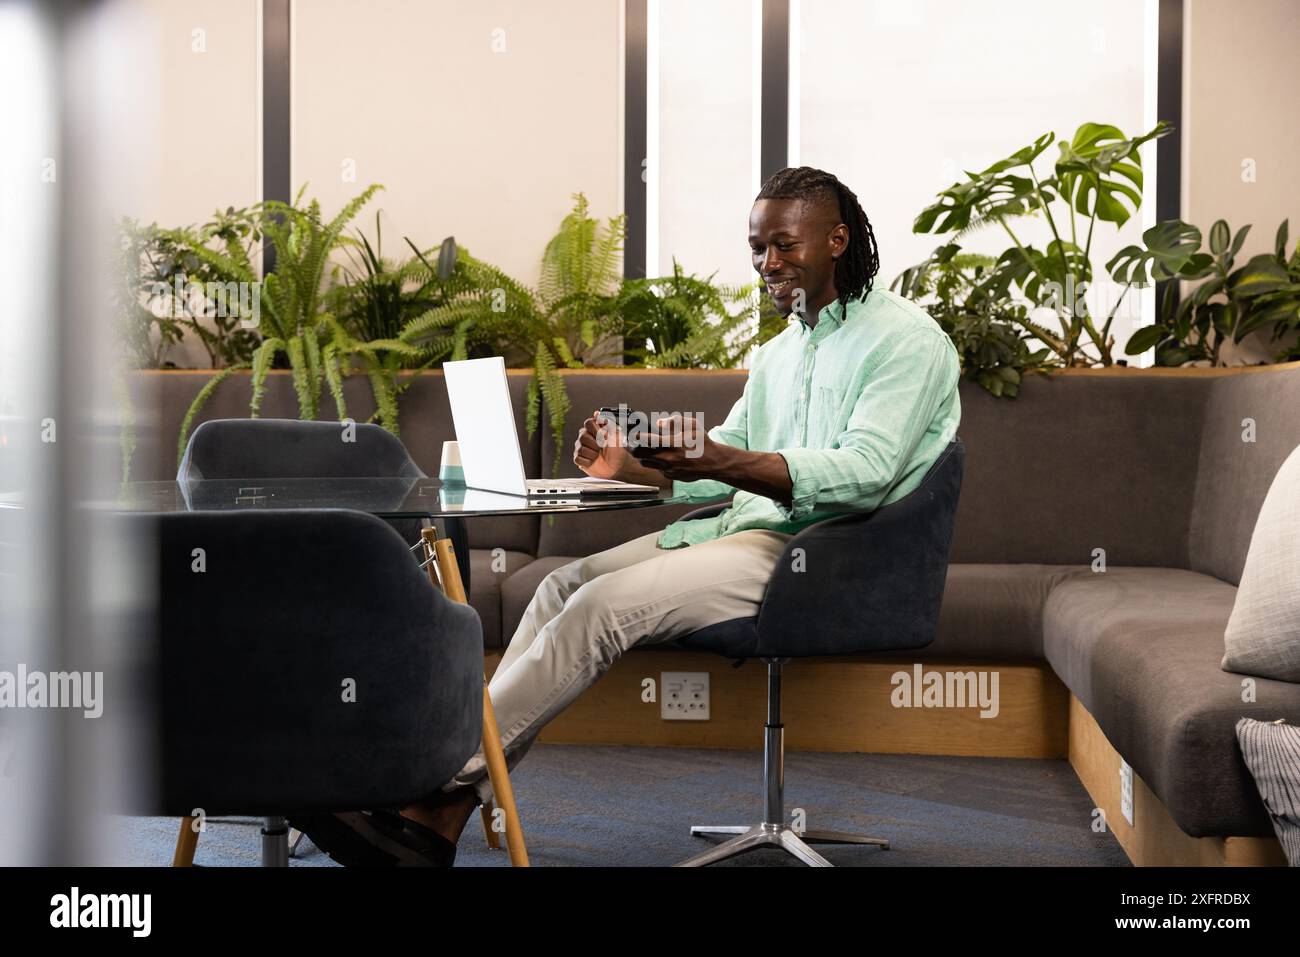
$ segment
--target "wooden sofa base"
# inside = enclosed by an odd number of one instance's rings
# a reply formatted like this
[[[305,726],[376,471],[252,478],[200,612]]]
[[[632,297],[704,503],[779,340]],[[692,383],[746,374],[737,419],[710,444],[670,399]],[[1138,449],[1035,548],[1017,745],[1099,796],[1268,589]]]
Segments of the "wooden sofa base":
[[[1137,774],[1133,775],[1133,826],[1122,815],[1120,791],[1120,754],[1113,748],[1093,717],[1074,696],[1069,696],[1069,761],[1097,807],[1103,810],[1106,823],[1135,866],[1286,866],[1286,859],[1277,838],[1242,837],[1192,837],[1181,831],[1164,805]]]
[[[981,719],[978,708],[895,707],[891,701],[897,672],[914,673],[915,661],[846,658],[792,660],[783,675],[783,711],[787,748],[796,751],[848,752],[1031,758],[1067,758],[1132,863],[1138,866],[1285,866],[1281,844],[1273,837],[1194,838],[1179,830],[1166,808],[1139,777],[1134,774],[1134,825],[1128,825],[1120,809],[1120,758],[1095,721],[1044,662],[926,661],[922,672],[995,671],[999,674],[999,714]],[[545,743],[760,749],[766,704],[766,672],[761,662],[751,661],[739,668],[713,654],[671,651],[635,651],[619,660],[610,671],[546,727],[539,739]],[[664,671],[708,672],[710,679],[711,716],[709,721],[663,721],[658,701],[644,701],[644,679],[653,678],[657,692]],[[494,671],[501,654],[487,655],[487,671]]]
[[[999,713],[984,719],[978,707],[893,707],[891,677],[901,671],[913,676],[915,661],[850,658],[811,658],[792,661],[784,669],[782,697],[786,747],[791,750],[1042,758],[1067,756],[1068,691],[1044,662],[1005,663],[941,661],[924,662],[924,672],[991,671],[998,673]],[[616,662],[609,672],[546,727],[539,740],[550,743],[667,746],[740,749],[761,749],[766,706],[766,666],[755,660],[736,668],[728,660],[712,654],[678,651],[634,651]],[[658,691],[662,671],[708,672],[710,679],[711,716],[709,721],[664,721],[660,715],[660,703],[643,701],[643,680],[653,678]]]

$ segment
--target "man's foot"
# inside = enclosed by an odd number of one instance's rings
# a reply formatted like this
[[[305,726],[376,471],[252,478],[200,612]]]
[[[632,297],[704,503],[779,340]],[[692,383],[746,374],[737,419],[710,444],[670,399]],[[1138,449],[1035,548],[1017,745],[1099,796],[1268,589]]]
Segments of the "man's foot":
[[[290,816],[289,825],[300,830],[335,861],[347,867],[449,867],[454,864],[456,845],[440,835],[392,811],[376,811],[307,813]]]
[[[471,786],[465,786],[450,792],[438,791],[402,810],[402,817],[442,837],[454,846],[458,841],[469,819],[480,802],[476,791]]]

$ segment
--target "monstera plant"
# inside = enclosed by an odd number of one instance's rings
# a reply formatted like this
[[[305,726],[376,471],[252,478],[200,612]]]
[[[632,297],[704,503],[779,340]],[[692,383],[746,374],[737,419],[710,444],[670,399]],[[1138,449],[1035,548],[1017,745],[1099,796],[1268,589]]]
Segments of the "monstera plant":
[[[958,242],[979,229],[999,228],[1013,243],[980,274],[969,290],[974,308],[1018,325],[1046,346],[1054,363],[1065,366],[1112,364],[1114,340],[1109,331],[1123,295],[1102,321],[1090,314],[1082,293],[1093,280],[1092,243],[1098,222],[1119,228],[1140,208],[1143,179],[1139,149],[1142,144],[1169,133],[1171,127],[1163,121],[1144,134],[1130,138],[1112,124],[1084,123],[1067,142],[1048,132],[1018,151],[940,192],[937,201],[922,211],[913,225],[916,233],[949,234],[953,239],[930,258],[951,261],[962,251]],[[1023,241],[1013,227],[1020,220],[1042,217],[1053,237],[1042,249]],[[1029,318],[1031,308],[1050,305],[1057,313],[1060,328],[1052,329]],[[1055,141],[1059,151],[1050,168],[1040,158]]]
[[[1132,285],[1165,281],[1156,323],[1134,332],[1125,349],[1132,356],[1154,348],[1157,365],[1172,366],[1204,361],[1215,367],[1224,363],[1222,348],[1228,341],[1238,343],[1257,330],[1271,327],[1272,341],[1282,340],[1300,327],[1300,244],[1287,256],[1288,221],[1283,221],[1276,233],[1273,252],[1256,255],[1238,267],[1235,261],[1252,226],[1245,225],[1234,234],[1225,220],[1217,220],[1210,229],[1207,252],[1202,250],[1202,232],[1195,226],[1176,220],[1161,223],[1143,232],[1143,246],[1131,245],[1119,251],[1107,265],[1115,281]],[[1300,345],[1293,340],[1276,355],[1279,362],[1300,357]],[[1180,297],[1179,281],[1200,281],[1188,295]]]

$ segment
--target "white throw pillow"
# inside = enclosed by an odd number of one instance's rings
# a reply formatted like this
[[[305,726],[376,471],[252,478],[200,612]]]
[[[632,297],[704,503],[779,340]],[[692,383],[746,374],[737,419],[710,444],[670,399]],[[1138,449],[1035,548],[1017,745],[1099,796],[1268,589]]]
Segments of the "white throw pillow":
[[[1300,683],[1300,447],[1295,448],[1279,470],[1267,494],[1255,526],[1235,602],[1225,633],[1226,652],[1221,665],[1223,670]]]

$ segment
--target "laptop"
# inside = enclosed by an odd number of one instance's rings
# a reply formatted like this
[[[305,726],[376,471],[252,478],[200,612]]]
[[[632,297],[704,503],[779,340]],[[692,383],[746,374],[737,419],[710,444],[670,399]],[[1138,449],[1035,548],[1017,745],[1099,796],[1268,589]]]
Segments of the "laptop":
[[[516,430],[504,358],[494,357],[444,362],[443,367],[466,486],[534,499],[619,494],[652,494],[660,491],[659,487],[591,477],[549,480],[526,478]]]

